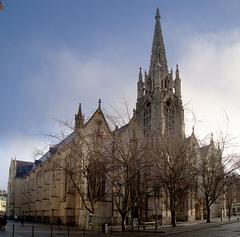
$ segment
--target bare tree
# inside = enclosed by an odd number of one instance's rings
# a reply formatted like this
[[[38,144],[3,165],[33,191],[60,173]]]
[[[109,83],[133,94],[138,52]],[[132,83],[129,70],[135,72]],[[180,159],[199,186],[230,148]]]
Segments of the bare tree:
[[[114,136],[112,142],[111,150],[108,151],[107,155],[110,166],[109,165],[108,180],[112,186],[112,196],[114,205],[118,211],[121,217],[122,227],[122,231],[125,231],[125,226],[126,218],[131,210],[138,210],[142,204],[147,190],[147,185],[150,180],[150,176],[149,172],[151,164],[150,159],[146,160],[146,150],[147,152],[146,144],[143,140],[137,139],[134,134],[134,130],[128,128],[127,132],[122,135],[120,129],[114,132]]]
[[[226,205],[227,209],[228,219],[230,221],[232,214],[232,207],[234,202],[236,198],[236,194],[239,186],[239,178],[237,174],[233,174],[231,175],[226,177],[225,195],[226,199]]]
[[[170,208],[171,214],[171,222],[172,226],[176,227],[176,212],[178,207],[188,195],[194,188],[194,184],[195,174],[191,167],[194,165],[195,151],[194,147],[191,144],[189,139],[181,139],[175,136],[169,136],[165,135],[165,136],[155,140],[154,148],[155,162],[155,176],[156,182],[160,184],[160,186],[163,190],[165,195],[164,201],[166,206]]]
[[[208,224],[211,220],[211,208],[212,204],[222,197],[227,183],[227,179],[238,167],[239,162],[235,158],[233,155],[229,155],[223,156],[223,153],[226,147],[227,143],[227,139],[221,139],[221,144],[219,141],[217,148],[214,144],[213,139],[208,146],[204,146],[200,149],[200,153],[198,163],[196,167],[196,172],[198,177],[197,182],[197,186],[203,197],[204,202],[206,209],[207,215],[207,219]]]
[[[61,132],[57,134],[48,136],[57,141],[57,145],[51,146],[47,156],[51,165],[48,166],[49,171],[59,172],[62,176],[64,180],[65,192],[65,196],[78,196],[86,210],[89,212],[90,216],[93,216],[93,222],[97,203],[106,199],[109,193],[110,187],[106,182],[107,165],[105,161],[103,148],[105,143],[109,137],[110,132],[99,120],[94,123],[97,127],[85,131],[82,126],[81,128],[72,127],[70,123],[57,121],[62,124],[63,128]],[[66,137],[64,131],[68,131],[73,131]]]

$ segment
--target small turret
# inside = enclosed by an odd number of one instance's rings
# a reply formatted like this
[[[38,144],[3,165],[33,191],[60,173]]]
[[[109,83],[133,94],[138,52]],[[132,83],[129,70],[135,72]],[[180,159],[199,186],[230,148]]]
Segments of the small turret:
[[[168,89],[171,95],[172,95],[173,91],[174,84],[173,79],[173,72],[172,67],[169,74],[169,85]]]
[[[139,71],[139,77],[137,85],[137,99],[139,99],[143,98],[143,94],[144,88],[143,78],[141,68],[140,66]]]
[[[175,95],[178,97],[181,97],[181,80],[179,76],[179,72],[178,63],[176,66],[176,76],[174,82],[175,91]]]
[[[80,102],[77,114],[75,114],[75,129],[78,129],[82,127],[84,123],[84,115],[82,113],[81,103]]]
[[[148,75],[146,71],[145,72],[144,82],[145,88],[145,95],[149,93],[151,90],[151,79],[149,75]]]

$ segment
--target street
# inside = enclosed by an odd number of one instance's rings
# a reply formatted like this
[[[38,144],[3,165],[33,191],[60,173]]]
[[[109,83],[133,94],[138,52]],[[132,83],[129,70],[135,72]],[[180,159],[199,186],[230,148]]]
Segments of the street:
[[[58,226],[54,226],[52,230],[52,236],[60,236],[65,237],[70,236],[92,236],[90,237],[108,236],[128,237],[133,236],[159,237],[163,236],[180,237],[236,237],[240,235],[240,222],[235,222],[233,223],[215,223],[207,224],[205,223],[188,226],[180,226],[175,228],[169,227],[162,227],[157,234],[152,231],[128,232],[124,233],[117,231],[110,232],[110,228],[108,234],[103,234],[100,229],[96,231],[87,232],[81,231],[76,227],[71,227],[68,234],[68,228],[62,226],[59,230]],[[5,232],[0,232],[0,236],[2,237],[6,236],[7,237],[13,236],[13,223],[14,225],[14,237],[46,237],[51,236],[51,225],[36,224],[34,225],[27,223],[23,226],[19,223],[9,222]],[[34,231],[34,235],[32,234]]]

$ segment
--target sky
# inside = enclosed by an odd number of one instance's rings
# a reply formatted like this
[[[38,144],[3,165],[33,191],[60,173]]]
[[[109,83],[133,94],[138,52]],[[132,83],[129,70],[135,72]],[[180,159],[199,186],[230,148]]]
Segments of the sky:
[[[120,108],[126,99],[132,111],[136,101],[136,84],[138,77],[139,66],[148,71],[154,26],[156,8],[160,7],[161,21],[169,67],[175,69],[175,65],[179,63],[180,75],[182,82],[182,96],[185,109],[186,134],[190,135],[192,126],[195,126],[195,133],[200,139],[209,138],[209,134],[227,130],[230,136],[236,138],[232,149],[234,153],[238,148],[240,129],[239,91],[240,85],[240,0],[204,0],[200,1],[184,0],[123,0],[119,1],[107,0],[50,0],[33,1],[29,0],[1,0],[5,7],[0,13],[0,155],[0,189],[7,189],[8,169],[12,158],[23,160],[33,161],[35,150],[49,149],[49,140],[47,134],[51,134],[60,129],[57,125],[56,120],[73,122],[74,116],[80,102],[87,120],[97,107],[101,97],[103,110],[107,113],[113,108]]]

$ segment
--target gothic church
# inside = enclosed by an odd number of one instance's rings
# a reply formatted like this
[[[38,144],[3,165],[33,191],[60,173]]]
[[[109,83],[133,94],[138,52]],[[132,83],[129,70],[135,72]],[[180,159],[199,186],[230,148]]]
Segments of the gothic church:
[[[75,118],[75,131],[69,135],[66,139],[53,147],[37,161],[30,163],[12,159],[9,171],[7,214],[10,217],[17,216],[25,216],[32,220],[32,219],[45,222],[61,220],[62,223],[70,222],[77,225],[86,226],[90,218],[89,213],[82,204],[80,197],[76,196],[68,195],[68,182],[63,173],[49,169],[51,165],[51,161],[57,161],[61,163],[65,155],[64,144],[74,143],[76,133],[80,128],[82,132],[96,131],[100,137],[106,131],[112,133],[109,128],[99,102],[99,105],[96,111],[86,123],[80,106]],[[184,112],[181,94],[181,81],[177,64],[175,72],[169,71],[160,21],[160,16],[159,9],[157,9],[155,20],[155,26],[151,54],[149,71],[143,73],[140,67],[137,85],[137,100],[131,121],[123,127],[117,129],[114,133],[123,136],[133,125],[138,137],[143,138],[151,133],[155,136],[173,135],[182,139],[186,139],[184,120]],[[182,220],[189,221],[203,218],[203,205],[195,200],[193,196],[186,199],[183,210],[178,213],[177,219]],[[119,216],[114,208],[113,201],[109,199],[98,203],[96,209],[96,216],[99,217],[98,223],[104,222],[111,223],[119,223]],[[158,209],[162,224],[166,224],[170,223],[170,213],[166,208],[162,207]],[[146,212],[147,219],[151,221],[154,215],[153,204],[154,200],[149,199]],[[219,216],[219,210],[225,209],[224,202],[219,202],[213,207],[212,216]],[[193,142],[198,143],[193,133],[190,138]],[[101,130],[100,125],[105,128]]]

